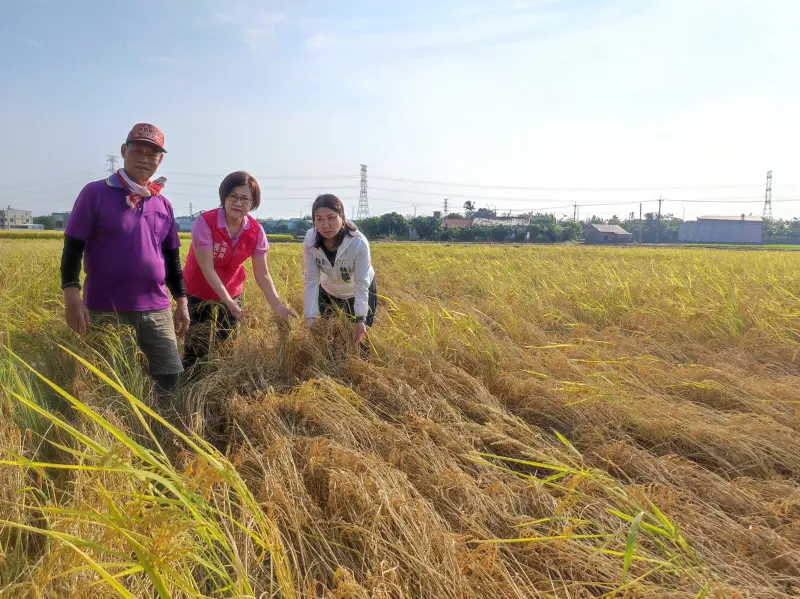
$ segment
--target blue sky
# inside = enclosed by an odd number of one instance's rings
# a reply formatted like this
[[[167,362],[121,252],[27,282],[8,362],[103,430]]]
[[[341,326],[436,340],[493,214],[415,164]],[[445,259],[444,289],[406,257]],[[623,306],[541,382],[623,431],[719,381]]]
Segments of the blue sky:
[[[264,198],[258,217],[300,216],[323,189],[339,194],[349,211],[357,205],[359,164],[368,164],[371,212],[431,213],[447,196],[456,209],[467,199],[502,210],[549,209],[572,215],[566,205],[579,204],[581,216],[618,214],[654,210],[659,194],[668,199],[663,210],[677,215],[761,213],[766,170],[773,169],[774,215],[800,217],[800,188],[797,145],[800,138],[800,2],[789,0],[586,0],[428,1],[282,0],[104,1],[4,0],[0,5],[0,122],[7,136],[0,149],[0,171],[10,187],[5,203],[43,213],[69,208],[84,182],[103,175],[106,154],[116,153],[132,123],[150,121],[164,130],[169,151],[161,171],[168,179],[166,191],[178,214],[215,205],[217,186],[225,173],[242,168],[264,177],[294,177],[298,179],[262,179]],[[411,183],[390,178],[477,184],[483,188]]]

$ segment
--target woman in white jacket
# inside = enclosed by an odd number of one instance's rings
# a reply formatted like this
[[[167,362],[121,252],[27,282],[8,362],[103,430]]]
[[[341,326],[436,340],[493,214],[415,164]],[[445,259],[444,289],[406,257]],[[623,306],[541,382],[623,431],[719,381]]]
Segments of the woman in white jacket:
[[[310,328],[314,327],[319,316],[326,317],[340,309],[355,319],[354,339],[358,344],[367,336],[367,327],[372,325],[377,305],[375,274],[372,267],[369,244],[365,236],[352,223],[347,222],[342,202],[333,194],[325,194],[317,197],[312,207],[312,218],[315,226],[307,232],[304,242],[304,306],[306,325]]]

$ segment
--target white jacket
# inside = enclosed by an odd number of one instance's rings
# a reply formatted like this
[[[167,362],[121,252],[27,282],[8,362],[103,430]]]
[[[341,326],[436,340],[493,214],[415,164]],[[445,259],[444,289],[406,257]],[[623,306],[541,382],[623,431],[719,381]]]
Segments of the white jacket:
[[[312,228],[307,233],[303,242],[304,258],[304,312],[305,318],[317,317],[319,313],[319,285],[332,297],[344,299],[355,297],[354,311],[356,316],[367,317],[369,287],[375,274],[371,264],[371,256],[368,240],[359,230],[349,235],[345,235],[340,245],[333,266],[329,261],[322,248],[315,248],[316,229]]]

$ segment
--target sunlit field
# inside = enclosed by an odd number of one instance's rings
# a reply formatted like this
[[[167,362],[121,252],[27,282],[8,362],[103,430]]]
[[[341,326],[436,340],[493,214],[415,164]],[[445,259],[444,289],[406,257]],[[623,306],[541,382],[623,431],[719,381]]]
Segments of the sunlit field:
[[[202,379],[182,389],[175,401],[187,425],[175,428],[152,413],[152,389],[126,334],[78,339],[64,325],[59,282],[60,241],[0,239],[0,331],[4,347],[0,368],[0,596],[107,598],[273,597],[378,598],[789,598],[800,592],[800,253],[686,249],[374,244],[373,258],[382,300],[366,356],[350,345],[346,323],[335,321],[313,336],[295,321],[290,331],[281,330],[252,281],[245,290],[246,320],[237,341],[215,352]],[[268,258],[277,289],[299,313],[303,309],[301,244],[275,244]],[[169,446],[151,428],[171,431]]]

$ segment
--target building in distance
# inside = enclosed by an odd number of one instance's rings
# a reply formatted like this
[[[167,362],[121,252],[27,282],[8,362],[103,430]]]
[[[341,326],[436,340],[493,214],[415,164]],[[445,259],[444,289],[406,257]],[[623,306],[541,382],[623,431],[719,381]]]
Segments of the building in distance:
[[[758,244],[762,244],[763,228],[763,220],[761,216],[747,215],[743,214],[739,216],[699,216],[696,221],[689,221],[679,225],[678,236],[679,242],[694,243]]]
[[[0,209],[0,229],[21,229],[40,228],[38,227],[32,227],[33,223],[32,211],[13,209],[10,205],[5,209]]]
[[[53,221],[53,225],[54,229],[60,231],[65,230],[70,216],[71,212],[55,212],[51,214]]]
[[[618,225],[598,224],[590,224],[583,232],[584,241],[588,244],[610,244],[633,243],[633,234],[627,231]]]
[[[443,224],[443,228],[464,228],[472,226],[473,219],[461,218],[445,218]]]

